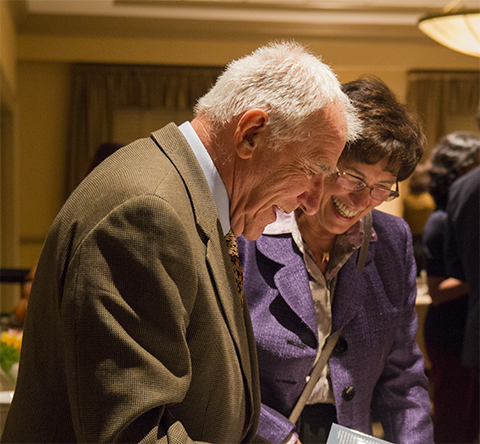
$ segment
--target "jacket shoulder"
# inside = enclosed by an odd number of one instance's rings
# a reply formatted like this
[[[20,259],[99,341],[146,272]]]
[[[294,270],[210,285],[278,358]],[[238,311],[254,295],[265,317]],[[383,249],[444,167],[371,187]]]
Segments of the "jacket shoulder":
[[[396,236],[402,235],[402,237],[406,236],[410,236],[410,229],[407,223],[403,218],[378,210],[373,209],[372,212],[372,224],[375,231],[376,231],[379,238],[390,235],[394,233],[396,234]]]

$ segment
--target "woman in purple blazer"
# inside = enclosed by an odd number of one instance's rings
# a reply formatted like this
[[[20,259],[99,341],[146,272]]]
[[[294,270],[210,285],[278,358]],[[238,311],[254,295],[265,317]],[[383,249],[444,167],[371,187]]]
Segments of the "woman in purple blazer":
[[[319,213],[309,216],[300,209],[293,215],[281,214],[257,241],[239,240],[246,294],[255,332],[260,371],[262,408],[258,434],[274,443],[325,443],[333,422],[372,435],[372,421],[381,421],[385,434],[384,439],[396,443],[433,443],[430,407],[423,357],[415,341],[417,319],[415,310],[416,272],[410,230],[402,219],[373,209],[384,201],[398,197],[398,182],[407,179],[423,155],[424,137],[417,121],[397,100],[383,82],[373,77],[364,77],[343,87],[356,106],[364,126],[361,139],[347,147],[339,160],[339,172],[326,178]],[[328,337],[340,329],[342,334],[298,421],[294,424],[288,418],[303,390],[316,360]],[[372,214],[373,228],[367,238],[369,244],[363,272],[356,267],[363,239],[368,212]]]

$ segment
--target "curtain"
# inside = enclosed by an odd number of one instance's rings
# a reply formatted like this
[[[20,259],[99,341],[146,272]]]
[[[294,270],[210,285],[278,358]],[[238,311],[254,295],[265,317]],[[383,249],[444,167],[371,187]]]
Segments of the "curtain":
[[[457,130],[479,130],[475,119],[480,101],[480,71],[455,72],[429,71],[412,71],[408,73],[407,101],[419,115],[423,122],[425,132],[428,142],[428,147],[423,160],[428,159],[432,148],[438,143],[439,139],[448,133],[453,125],[448,123],[457,117],[464,116],[468,126]]]
[[[219,67],[138,66],[132,65],[77,64],[73,66],[72,81],[71,123],[68,141],[66,198],[86,175],[95,152],[102,143],[113,142],[114,113],[116,109],[123,107],[135,107],[145,109],[160,109],[182,111],[192,110],[198,98],[207,92],[223,69]]]

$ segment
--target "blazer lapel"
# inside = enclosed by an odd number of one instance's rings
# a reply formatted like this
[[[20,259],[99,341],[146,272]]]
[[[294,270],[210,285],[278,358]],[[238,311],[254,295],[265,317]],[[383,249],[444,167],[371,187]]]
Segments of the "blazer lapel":
[[[253,341],[253,333],[250,322],[248,333],[241,306],[230,257],[226,245],[214,200],[202,170],[196,158],[189,145],[176,125],[172,123],[151,134],[156,141],[160,148],[170,159],[185,183],[186,189],[190,196],[196,220],[199,230],[205,237],[207,263],[211,273],[223,311],[225,320],[236,347],[237,352],[250,394],[250,400],[255,401],[252,386],[253,382],[258,383],[258,377],[252,382],[252,372],[257,364],[256,360],[255,345]]]
[[[156,141],[162,151],[165,153],[179,173],[185,183],[187,191],[191,197],[192,204],[194,208],[194,213],[197,223],[205,233],[210,233],[216,230],[216,226],[218,218],[216,207],[207,182],[200,166],[188,143],[181,132],[175,124],[171,123],[152,134],[152,138]]]
[[[267,258],[278,265],[269,268],[273,270],[278,270],[274,274],[273,279],[280,295],[288,305],[315,336],[315,340],[318,341],[318,327],[309,284],[308,276],[301,253],[299,253],[290,235],[263,235],[256,241],[258,250]]]
[[[302,256],[292,244],[294,241],[290,235],[263,235],[257,241],[257,248],[264,256],[277,265],[267,268],[277,270],[274,274],[273,278],[277,288],[283,299],[313,333],[318,339],[317,322],[312,299],[304,295],[311,295],[307,273]],[[358,272],[356,266],[359,250],[346,262],[340,271],[335,290],[332,303],[332,332],[342,328],[356,316],[366,297],[368,287],[365,282],[366,275],[375,255],[375,243],[371,241],[369,248],[363,273]],[[343,274],[349,278],[341,279]]]

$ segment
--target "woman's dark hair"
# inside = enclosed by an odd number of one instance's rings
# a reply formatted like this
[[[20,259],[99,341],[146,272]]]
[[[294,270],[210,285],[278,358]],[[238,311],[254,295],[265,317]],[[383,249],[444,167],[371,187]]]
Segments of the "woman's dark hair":
[[[472,166],[478,165],[480,161],[480,136],[471,132],[459,131],[450,134],[441,139],[439,143],[434,148],[431,155],[430,184],[430,193],[435,201],[437,208],[442,209],[446,209],[449,188],[456,179],[470,170]]]
[[[378,78],[371,75],[361,76],[358,80],[341,85],[342,89],[348,96],[356,108],[363,125],[363,130],[360,138],[345,147],[339,161],[352,160],[366,164],[373,165],[383,161],[387,162],[386,169],[397,176],[398,181],[404,180],[410,176],[423,155],[426,142],[420,121],[412,111],[408,110],[406,106],[398,102],[392,91]]]

